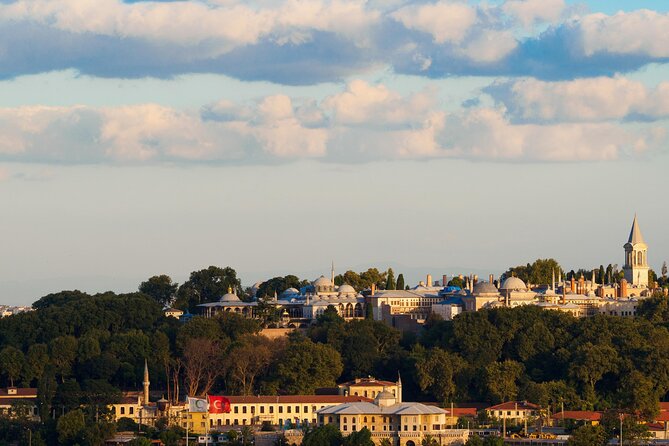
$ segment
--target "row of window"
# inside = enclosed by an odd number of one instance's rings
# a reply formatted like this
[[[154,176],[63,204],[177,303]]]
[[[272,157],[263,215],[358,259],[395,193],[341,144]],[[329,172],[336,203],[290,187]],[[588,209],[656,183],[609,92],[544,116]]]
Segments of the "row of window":
[[[278,405],[278,413],[284,413],[284,406],[286,413],[300,413],[301,407],[298,405],[292,406],[288,406]],[[247,406],[233,405],[232,409],[234,414],[240,413],[239,407],[241,407],[241,413],[246,414],[247,412]],[[302,413],[309,413],[309,406],[302,406]],[[259,414],[265,414],[265,406],[259,406]],[[255,415],[255,406],[250,406],[250,413]],[[318,407],[314,405],[311,408],[311,412],[316,412],[318,409]],[[269,406],[269,412],[270,414],[274,413],[274,406]],[[322,409],[326,406],[322,405],[321,404],[320,409]]]

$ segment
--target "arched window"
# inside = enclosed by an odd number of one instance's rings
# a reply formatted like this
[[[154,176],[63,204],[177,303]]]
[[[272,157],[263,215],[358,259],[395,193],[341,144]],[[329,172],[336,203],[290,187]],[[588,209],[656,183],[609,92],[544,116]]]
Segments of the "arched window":
[[[643,265],[643,254],[642,252],[638,252],[637,255],[637,265]]]

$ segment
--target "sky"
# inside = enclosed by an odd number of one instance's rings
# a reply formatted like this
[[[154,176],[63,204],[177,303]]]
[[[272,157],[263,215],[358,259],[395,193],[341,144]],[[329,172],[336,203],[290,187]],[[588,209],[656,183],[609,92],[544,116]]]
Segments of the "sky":
[[[412,284],[429,274],[499,274],[509,267],[552,256],[567,269],[623,263],[623,250],[635,212],[649,248],[650,265],[658,272],[669,253],[667,197],[669,154],[669,2],[633,0],[432,0],[218,0],[180,1],[62,0],[0,0],[0,239],[0,304],[29,304],[45,294],[66,289],[127,292],[152,275],[167,274],[180,283],[193,271],[212,265],[235,267],[246,286],[276,275],[294,274],[311,279],[329,272],[332,261],[337,271],[392,267]]]

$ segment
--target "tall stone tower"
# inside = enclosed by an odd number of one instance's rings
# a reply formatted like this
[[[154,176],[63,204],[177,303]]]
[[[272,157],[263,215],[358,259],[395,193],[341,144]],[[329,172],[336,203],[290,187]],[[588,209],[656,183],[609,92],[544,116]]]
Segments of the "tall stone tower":
[[[148,405],[149,403],[149,388],[150,384],[149,377],[148,365],[146,359],[145,360],[144,376],[143,383],[143,399],[142,404],[144,405]]]
[[[624,246],[625,254],[625,263],[623,269],[625,278],[629,284],[638,287],[648,287],[648,278],[649,268],[647,258],[647,246],[645,243],[638,224],[636,215],[635,215],[628,241]]]

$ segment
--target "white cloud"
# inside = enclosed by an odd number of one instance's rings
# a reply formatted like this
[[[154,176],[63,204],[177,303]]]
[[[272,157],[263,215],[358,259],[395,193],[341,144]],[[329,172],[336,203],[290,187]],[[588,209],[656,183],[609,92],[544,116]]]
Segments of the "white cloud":
[[[459,43],[464,39],[466,33],[476,23],[476,10],[464,2],[449,0],[442,0],[432,4],[414,5],[406,6],[392,13],[391,17],[402,23],[406,28],[423,32],[430,34],[436,43],[441,44],[448,42]]]
[[[557,82],[545,82],[530,78],[496,84],[487,89],[496,101],[503,104],[515,119],[530,121],[549,122],[553,121],[562,122],[603,121],[640,118],[645,119],[661,119],[669,117],[669,82],[664,82],[652,89],[640,82],[621,77],[610,78],[600,77]]]
[[[507,0],[502,6],[502,10],[507,14],[516,18],[522,24],[527,27],[537,23],[556,23],[562,16],[566,7],[564,0]]]
[[[503,109],[477,108],[449,114],[440,107],[435,90],[402,95],[382,85],[373,85],[356,79],[343,90],[318,102],[307,99],[296,100],[284,95],[272,95],[247,104],[219,101],[197,112],[179,110],[154,104],[96,108],[92,107],[46,107],[32,106],[0,109],[0,128],[5,136],[0,144],[0,161],[54,163],[64,164],[98,163],[124,164],[214,162],[263,163],[306,158],[346,163],[394,159],[426,159],[440,157],[454,157],[470,159],[521,161],[527,160],[548,161],[606,160],[652,152],[666,137],[666,131],[661,128],[631,130],[621,123],[581,123],[517,124]]]
[[[470,59],[475,62],[490,63],[498,61],[504,58],[516,48],[518,44],[512,32],[508,31],[484,30],[479,33],[459,51],[461,55]]]
[[[578,20],[575,25],[582,41],[582,51],[588,57],[600,52],[607,53],[635,55],[644,55],[652,57],[663,58],[669,57],[669,13],[664,14],[648,10],[639,10],[630,12],[620,12],[611,16],[599,13],[585,16]]]

